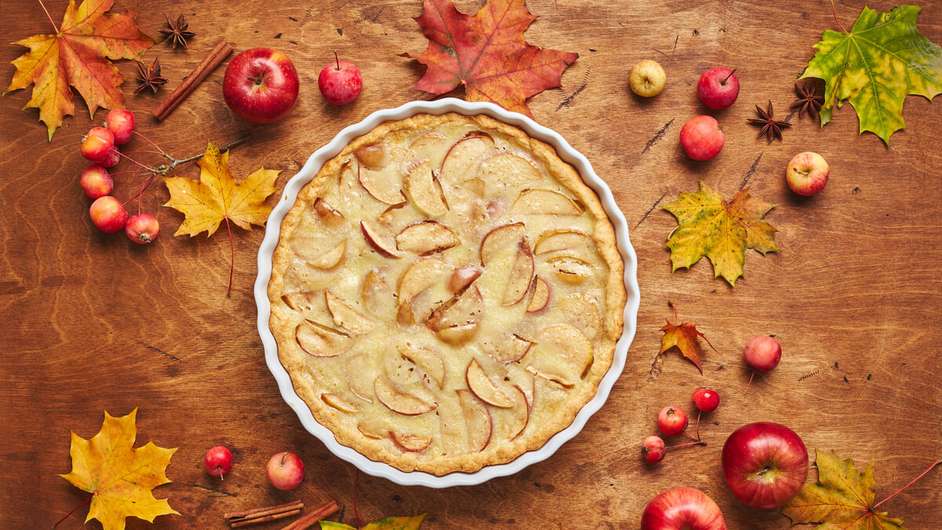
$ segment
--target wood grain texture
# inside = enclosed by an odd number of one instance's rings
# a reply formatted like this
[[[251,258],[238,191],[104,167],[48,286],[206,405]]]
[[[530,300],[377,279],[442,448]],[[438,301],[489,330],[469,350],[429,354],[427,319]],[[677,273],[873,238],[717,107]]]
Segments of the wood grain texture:
[[[848,105],[824,130],[804,119],[778,143],[766,145],[745,122],[755,104],[772,100],[784,115],[792,85],[824,28],[834,25],[828,2],[700,1],[593,2],[573,0],[530,0],[530,9],[540,17],[527,36],[534,43],[581,54],[557,91],[548,91],[530,102],[536,120],[553,127],[591,160],[629,218],[639,260],[642,301],[637,335],[625,371],[604,408],[550,460],[485,485],[440,491],[403,487],[362,475],[358,479],[358,509],[363,517],[429,511],[429,528],[637,528],[643,506],[656,492],[673,485],[697,486],[718,500],[733,529],[786,529],[786,519],[737,506],[723,484],[718,459],[725,436],[744,422],[772,419],[792,426],[811,448],[834,450],[863,462],[877,462],[878,496],[888,494],[942,455],[942,353],[942,151],[939,146],[942,105],[911,96],[905,103],[906,130],[893,136],[889,150],[874,135],[856,136],[857,120]],[[263,361],[251,291],[262,230],[236,233],[235,283],[231,299],[224,296],[229,252],[224,236],[174,239],[180,216],[158,207],[162,238],[150,248],[134,248],[122,237],[102,237],[91,227],[77,182],[83,163],[77,144],[90,122],[82,104],[49,144],[35,111],[22,112],[28,93],[20,92],[0,98],[0,313],[3,359],[0,365],[0,527],[47,528],[87,498],[56,475],[69,471],[69,430],[87,437],[98,431],[103,408],[120,415],[139,405],[139,441],[180,448],[167,471],[174,482],[159,490],[183,516],[160,518],[154,528],[223,528],[222,512],[278,503],[297,496],[313,507],[332,496],[349,506],[355,495],[355,468],[334,457],[304,429],[282,400]],[[279,185],[338,130],[376,110],[424,97],[411,88],[421,71],[398,54],[421,51],[426,44],[412,19],[421,12],[418,0],[361,1],[193,2],[127,0],[145,31],[154,36],[165,15],[186,14],[198,36],[182,54],[158,44],[145,57],[160,57],[170,90],[222,36],[239,48],[277,46],[291,55],[302,76],[302,97],[290,117],[277,125],[252,129],[233,118],[222,101],[220,68],[161,125],[144,117],[155,98],[128,95],[144,133],[180,157],[202,151],[206,141],[226,142],[251,129],[253,139],[231,155],[236,176],[262,166],[284,170]],[[734,290],[714,278],[708,262],[672,275],[664,242],[675,221],[653,204],[704,181],[728,195],[747,177],[754,193],[779,205],[768,217],[779,229],[780,254],[747,257],[746,274]],[[693,87],[700,72],[714,64],[737,66],[743,87],[738,104],[717,114],[727,135],[726,149],[713,163],[689,164],[678,150],[677,137],[682,121],[699,112]],[[668,402],[685,405],[697,385],[714,386],[724,403],[702,429],[707,448],[678,451],[653,470],[641,466],[639,442],[654,430],[655,412]],[[703,377],[675,354],[664,358],[659,376],[649,375],[669,301],[705,332],[719,352],[709,352]],[[318,95],[315,76],[335,51],[361,66],[367,88],[355,105],[330,109]],[[914,530],[936,528],[942,517],[942,476],[939,470],[885,506]],[[818,198],[798,201],[788,193],[782,176],[787,159],[801,150],[819,151],[832,165],[832,181]],[[781,337],[786,354],[779,370],[750,384],[738,356],[747,337],[765,332]],[[308,478],[300,490],[287,496],[269,489],[263,473],[269,454],[295,448],[307,462]],[[668,69],[669,89],[653,101],[637,101],[625,89],[628,65],[650,56]],[[0,26],[6,42],[50,29],[35,2],[5,0]],[[207,477],[200,468],[203,450],[221,442],[236,450],[236,467],[223,483]],[[922,0],[921,32],[942,43],[942,4]],[[143,177],[124,170],[117,180],[117,196],[126,198]],[[844,24],[850,24],[864,3],[856,0],[836,6]],[[155,209],[167,195],[161,188],[145,197],[145,209]],[[137,140],[126,151],[141,159],[157,159]],[[79,528],[86,510],[81,508],[58,528]],[[5,65],[23,50],[4,44],[0,60]],[[46,3],[57,19],[67,2],[51,0]],[[132,80],[134,64],[120,63],[121,71]],[[196,176],[192,164],[177,174]],[[129,519],[130,530],[149,525]],[[3,67],[4,84],[13,68]]]

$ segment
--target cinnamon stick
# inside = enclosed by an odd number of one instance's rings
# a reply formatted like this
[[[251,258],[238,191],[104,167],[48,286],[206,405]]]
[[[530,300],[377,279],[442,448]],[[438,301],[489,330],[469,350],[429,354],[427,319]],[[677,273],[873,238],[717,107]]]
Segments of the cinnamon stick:
[[[287,503],[268,507],[264,507],[238,512],[225,513],[224,518],[231,528],[236,528],[263,523],[294,516],[300,514],[304,506],[303,502],[297,500]]]
[[[227,42],[221,41],[212,50],[195,68],[192,72],[185,77],[181,84],[152,110],[152,115],[159,121],[164,120],[183,100],[187,98],[204,79],[209,75],[232,53],[233,49]]]
[[[339,506],[335,501],[331,501],[284,527],[280,530],[306,530],[323,519],[339,511]]]

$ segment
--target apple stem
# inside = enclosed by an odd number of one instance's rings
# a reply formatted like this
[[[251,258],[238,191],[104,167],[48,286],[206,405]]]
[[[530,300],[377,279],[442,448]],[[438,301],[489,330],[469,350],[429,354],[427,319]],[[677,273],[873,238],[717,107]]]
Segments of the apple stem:
[[[696,440],[700,442],[700,437],[699,428],[702,412],[703,411],[698,411],[698,414],[696,422]]]
[[[339,63],[339,57],[336,51],[334,51],[336,64],[336,69],[339,71],[341,69]]]
[[[722,80],[721,84],[724,85],[726,84],[728,80],[736,71],[736,69],[734,69]]]
[[[755,371],[753,370],[750,375],[749,381],[748,381],[747,385],[751,385],[754,377],[755,375]]]
[[[938,460],[934,462],[926,469],[908,483],[871,507],[869,509],[870,512],[874,512],[878,507],[901,493],[916,483],[929,473],[936,467],[942,464],[942,460]]]
[[[158,173],[157,169],[146,165],[123,153],[119,150],[115,148],[112,150],[120,156],[128,160],[134,164],[152,173]]]
[[[219,477],[222,482],[224,479],[224,474],[223,474],[221,466],[218,466],[217,469],[219,476]]]
[[[41,0],[37,0],[43,10],[49,21],[55,30],[56,34],[60,34],[60,30],[54,21],[51,16],[43,1]]]
[[[698,440],[696,441],[689,442],[673,445],[665,448],[671,450],[679,449],[696,446],[703,446],[707,445],[705,441]]]

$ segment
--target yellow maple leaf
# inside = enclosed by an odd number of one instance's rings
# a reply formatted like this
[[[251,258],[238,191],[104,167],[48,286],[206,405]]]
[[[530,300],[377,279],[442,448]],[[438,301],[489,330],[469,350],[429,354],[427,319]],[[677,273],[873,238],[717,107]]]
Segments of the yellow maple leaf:
[[[427,514],[421,514],[414,516],[392,516],[383,518],[372,522],[360,527],[360,530],[419,530]],[[322,520],[320,523],[321,530],[357,530],[356,527],[339,522]]]
[[[101,523],[104,530],[124,530],[126,517],[135,517],[151,522],[159,515],[180,514],[170,507],[167,499],[156,499],[151,490],[158,486],[171,482],[164,472],[176,449],[161,448],[150,442],[141,447],[133,448],[136,437],[136,408],[127,415],[116,418],[105,411],[101,431],[88,441],[72,432],[70,452],[72,463],[72,471],[61,476],[79,489],[93,494],[89,510],[85,522],[96,519]]]
[[[210,143],[198,164],[201,170],[199,181],[183,177],[169,177],[164,180],[170,194],[170,200],[164,205],[184,213],[184,221],[176,231],[175,236],[185,235],[194,236],[205,231],[209,237],[213,235],[224,220],[229,221],[246,230],[250,230],[252,225],[263,226],[272,207],[263,203],[275,190],[274,184],[281,171],[260,168],[237,184],[229,170],[229,151],[221,154],[216,146]]]
[[[763,254],[778,251],[774,238],[776,229],[762,218],[775,206],[751,196],[747,190],[741,190],[729,201],[701,181],[699,191],[681,193],[677,199],[663,207],[677,218],[678,225],[668,237],[667,246],[671,250],[672,271],[682,268],[689,268],[705,256],[712,262],[715,277],[723,277],[732,287],[742,275],[746,249],[751,248]]]
[[[110,12],[114,0],[85,0],[77,6],[75,0],[70,0],[60,25],[52,25],[57,33],[34,35],[14,43],[30,50],[13,61],[15,72],[6,93],[34,85],[31,97],[24,108],[39,108],[40,120],[46,123],[49,141],[66,116],[74,114],[74,104],[70,86],[75,88],[83,98],[92,117],[98,108],[119,108],[124,106],[124,99],[118,87],[124,82],[120,72],[109,60],[138,58],[142,52],[153,44],[152,40],[140,31],[131,14]]]

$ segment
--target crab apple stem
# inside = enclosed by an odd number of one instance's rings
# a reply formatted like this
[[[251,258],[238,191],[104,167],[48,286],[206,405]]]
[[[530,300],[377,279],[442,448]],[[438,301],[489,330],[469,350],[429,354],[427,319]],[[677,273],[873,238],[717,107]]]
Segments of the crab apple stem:
[[[703,411],[698,411],[698,414],[696,422],[696,440],[699,441],[701,440],[700,435],[699,428],[702,412]]]
[[[918,475],[908,483],[877,503],[873,505],[870,509],[871,512],[875,511],[878,507],[901,493],[916,483],[929,473],[936,467],[942,464],[942,460],[937,460],[928,467],[928,468]]]
[[[172,169],[179,165],[181,165],[202,158],[205,153],[199,153],[183,159],[173,159],[170,165],[170,169]],[[230,149],[243,143],[249,139],[250,135],[245,135],[221,147],[219,152],[224,152],[230,150]]]
[[[124,158],[128,160],[134,164],[152,173],[157,173],[158,171],[154,168],[146,165],[123,153],[117,149],[113,149],[119,156]]]
[[[219,475],[220,480],[223,481],[224,479],[224,474],[221,466],[217,466],[217,471]]]
[[[724,85],[725,85],[728,80],[736,71],[736,69],[734,69],[722,80],[721,84]]]
[[[60,30],[52,18],[48,10],[44,4],[42,0],[37,0],[43,10],[49,21],[55,30],[57,34],[61,31]]]
[[[754,377],[755,375],[755,371],[752,371],[750,375],[749,381],[748,381],[747,385],[751,385]]]
[[[696,440],[698,441],[687,442],[666,447],[666,450],[670,450],[681,449],[689,447],[698,446],[705,446],[707,442],[700,440]]]
[[[234,266],[234,245],[231,227],[228,217],[225,218],[228,238],[230,245],[230,265],[228,282],[227,289],[227,298],[231,296],[231,290],[233,278]],[[287,455],[282,455],[282,463],[283,465]]]
[[[159,153],[172,162],[175,159],[165,151],[157,144],[151,140],[145,135],[135,130],[131,130],[133,134],[141,138],[156,149]]]
[[[339,63],[339,57],[336,51],[334,51],[335,56],[336,68],[339,71],[341,69]]]

